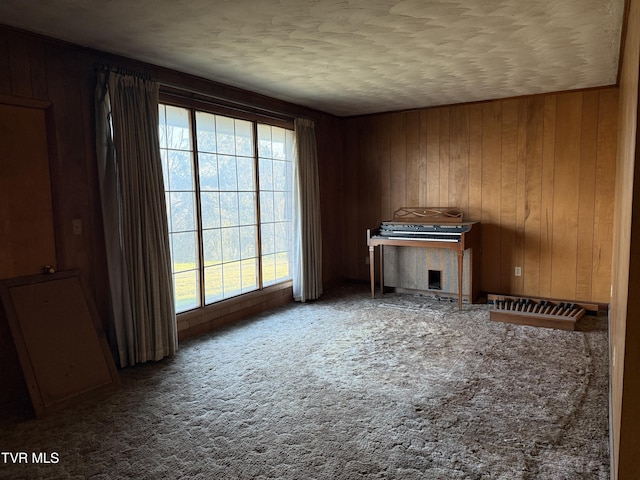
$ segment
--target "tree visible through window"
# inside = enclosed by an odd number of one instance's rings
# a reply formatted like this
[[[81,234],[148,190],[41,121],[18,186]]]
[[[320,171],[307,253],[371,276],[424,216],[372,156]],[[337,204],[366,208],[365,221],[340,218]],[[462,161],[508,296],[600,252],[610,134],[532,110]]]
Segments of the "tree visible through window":
[[[292,227],[292,156],[293,132],[283,128],[176,106],[161,104],[159,133],[163,165],[177,313],[185,311],[291,279]]]

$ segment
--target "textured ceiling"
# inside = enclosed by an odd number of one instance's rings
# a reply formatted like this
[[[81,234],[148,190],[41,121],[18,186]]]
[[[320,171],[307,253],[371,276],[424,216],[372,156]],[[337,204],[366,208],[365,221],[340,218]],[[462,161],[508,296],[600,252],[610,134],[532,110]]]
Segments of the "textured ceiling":
[[[624,0],[231,0],[1,0],[0,11],[1,23],[156,64],[339,115],[354,115],[615,84],[616,80],[621,26]]]

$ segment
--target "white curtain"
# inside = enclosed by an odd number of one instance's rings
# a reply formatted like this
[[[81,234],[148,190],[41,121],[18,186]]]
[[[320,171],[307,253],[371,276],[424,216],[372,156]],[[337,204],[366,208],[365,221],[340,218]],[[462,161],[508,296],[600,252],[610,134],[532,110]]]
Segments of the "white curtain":
[[[122,367],[152,360],[158,360],[177,352],[177,334],[166,209],[158,134],[158,84],[135,75],[123,75],[112,72],[100,72],[96,89],[97,154],[111,299],[111,320],[119,363]]]
[[[322,251],[320,205],[316,142],[314,125],[313,121],[306,119],[296,119],[294,124],[295,128],[294,169],[294,251],[293,274],[293,294],[295,300],[303,302],[319,298],[322,293]]]

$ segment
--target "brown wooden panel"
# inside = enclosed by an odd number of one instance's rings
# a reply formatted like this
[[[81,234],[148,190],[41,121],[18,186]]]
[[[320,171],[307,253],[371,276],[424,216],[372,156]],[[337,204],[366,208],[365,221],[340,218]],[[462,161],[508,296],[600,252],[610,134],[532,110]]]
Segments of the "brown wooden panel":
[[[464,219],[468,218],[469,210],[469,114],[468,105],[451,107],[450,114],[450,143],[449,196],[449,205],[457,207],[462,209],[464,213]]]
[[[427,116],[427,199],[426,206],[434,207],[439,206],[440,198],[440,133],[439,110],[435,109],[427,109]]]
[[[0,104],[0,245],[0,279],[41,273],[43,265],[57,266],[49,164],[46,115],[44,110],[19,106]]]
[[[419,141],[419,155],[418,166],[419,188],[419,194],[418,205],[423,206],[428,206],[428,180],[427,157],[427,133],[428,121],[427,110],[423,108],[420,112]]]
[[[599,100],[600,91],[589,91],[583,93],[582,106],[580,160],[580,166],[578,183],[579,191],[577,245],[577,251],[576,290],[575,299],[584,300],[592,298],[592,259],[593,255],[594,213],[596,174],[597,140]]]
[[[44,48],[42,40],[38,38],[30,37],[28,40],[28,47],[30,64],[32,95],[34,99],[48,100],[48,91],[45,58]]]
[[[0,94],[5,95],[11,95],[11,66],[9,52],[8,35],[7,30],[0,29]]]
[[[11,84],[11,94],[17,96],[28,97],[32,97],[31,74],[31,66],[29,54],[29,47],[24,35],[16,32],[9,32],[8,37],[10,68]]]
[[[520,267],[522,273],[521,276],[514,276],[514,286],[513,291],[518,295],[522,294],[524,287],[524,274],[522,270],[524,264],[525,238],[525,230],[524,226],[525,220],[526,200],[525,196],[526,190],[526,164],[527,142],[527,117],[528,103],[526,99],[519,99],[518,104],[518,146],[517,151],[516,202],[514,253],[513,257],[514,261],[514,265]]]
[[[372,117],[362,117],[357,123],[356,147],[357,167],[358,196],[357,200],[358,210],[358,232],[362,237],[358,245],[358,277],[366,276],[369,268],[365,261],[368,257],[368,251],[365,232],[369,228],[376,225],[381,221],[380,214],[380,207],[378,202],[372,202],[370,198],[380,198],[380,181],[379,174],[380,166],[378,136],[375,137],[377,124]]]
[[[638,446],[640,442],[640,375],[638,359],[640,355],[640,307],[639,302],[640,280],[637,275],[640,246],[637,235],[633,237],[632,232],[637,232],[639,223],[637,216],[640,139],[638,135],[638,109],[640,57],[640,1],[632,0],[625,2],[628,13],[626,39],[620,61],[619,118],[616,169],[614,226],[612,232],[614,248],[613,252],[610,320],[611,386],[610,408],[612,448],[612,479],[631,480],[636,478],[639,468]],[[600,173],[609,168],[607,152],[613,150],[612,146],[599,131],[599,144],[597,166],[599,180],[606,177]],[[596,187],[596,215],[594,229],[599,232],[599,224],[607,220],[603,217],[605,211],[598,202],[605,201],[604,192],[599,181]],[[609,103],[608,94],[600,97],[600,110],[601,128],[615,120],[615,115],[603,117]],[[599,248],[600,234],[594,236],[594,274],[603,267],[595,263],[606,256]],[[594,276],[593,288],[598,290],[600,280]],[[602,144],[610,145],[608,149],[599,150]]]
[[[58,162],[52,165],[52,180],[57,212],[57,230],[63,233],[58,237],[58,256],[59,268],[63,270],[78,268],[90,284],[94,283],[93,274],[100,276],[101,272],[94,272],[91,255],[86,246],[91,244],[91,216],[100,214],[99,204],[92,204],[92,196],[97,187],[97,178],[90,175],[89,166],[93,157],[86,157],[95,138],[93,128],[87,127],[94,123],[92,100],[88,97],[93,94],[93,68],[90,57],[53,46],[47,46],[46,51],[47,65],[48,93],[51,101],[55,106],[54,110],[57,129],[56,142]],[[70,227],[73,219],[80,219],[85,227],[80,235],[73,235]]]
[[[527,296],[538,296],[540,289],[540,246],[542,191],[542,166],[544,111],[544,97],[538,96],[527,99],[528,105],[526,123],[525,179],[524,206],[524,247],[523,270],[523,294]]]
[[[482,137],[483,125],[482,121],[483,115],[483,108],[481,104],[474,104],[469,106],[469,193],[468,220],[473,221],[479,221],[482,216]]]
[[[580,121],[582,105],[583,93],[558,94],[556,117],[556,159],[554,173],[554,202],[553,225],[552,254],[552,273],[551,286],[552,290],[559,298],[574,299],[576,294],[577,262],[577,218],[579,199],[579,180],[580,160],[581,126]]]
[[[344,168],[345,184],[349,187],[343,192],[344,198],[343,212],[348,218],[353,219],[346,230],[347,274],[351,278],[357,278],[358,272],[358,251],[362,243],[367,241],[362,232],[358,231],[356,220],[358,213],[357,194],[358,176],[357,151],[357,120],[346,120],[346,128],[353,134],[345,136],[345,146],[344,150],[345,156]]]
[[[500,216],[501,253],[500,260],[500,292],[508,292],[515,291],[514,263],[516,218],[516,207],[517,191],[516,187],[517,173],[518,138],[518,100],[502,101],[502,130],[501,145],[502,173],[501,177]]]
[[[501,158],[502,106],[500,102],[490,102],[483,105],[482,170],[482,214],[483,234],[482,283],[484,291],[500,293],[500,255],[501,251],[500,228],[501,181],[502,171]]]
[[[387,220],[392,218],[393,212],[391,204],[391,140],[390,115],[383,115],[378,118],[380,137],[379,141],[380,149],[380,178],[381,194],[380,198],[381,220]]]
[[[594,232],[592,267],[592,293],[593,301],[610,302],[612,275],[612,259],[613,249],[612,232],[614,228],[614,217],[612,212],[615,195],[615,191],[618,119],[616,114],[618,109],[618,93],[616,89],[608,89],[600,92],[598,114],[598,133],[593,226]]]
[[[420,113],[417,111],[406,112],[405,120],[406,136],[406,168],[407,172],[406,201],[406,206],[420,206],[420,185],[422,180],[419,173],[420,169],[419,161],[420,157]]]
[[[450,173],[450,108],[439,108],[440,123],[439,140],[439,195],[439,204],[436,206],[456,206],[449,203]]]
[[[539,269],[540,285],[540,296],[546,298],[552,297],[551,288],[552,266],[553,213],[554,197],[554,186],[556,127],[556,113],[557,95],[545,96],[544,113],[543,137],[542,179],[541,192],[541,219],[540,242],[540,265]]]
[[[88,394],[112,388],[119,383],[119,378],[94,305],[76,272],[65,272],[51,275],[40,275],[3,281],[0,292],[35,411],[38,416],[67,405]]]
[[[390,135],[391,147],[390,151],[391,157],[391,206],[394,211],[404,206],[407,206],[407,199],[406,195],[407,191],[407,170],[406,147],[406,138],[405,117],[405,113],[393,113],[390,119]]]

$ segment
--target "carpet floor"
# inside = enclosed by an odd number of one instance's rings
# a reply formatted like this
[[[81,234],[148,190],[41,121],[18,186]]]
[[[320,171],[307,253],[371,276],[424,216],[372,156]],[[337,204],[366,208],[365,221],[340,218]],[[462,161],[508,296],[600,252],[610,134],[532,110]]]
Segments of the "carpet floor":
[[[491,322],[488,305],[466,305],[460,313],[455,303],[424,296],[391,293],[373,301],[363,285],[350,285],[330,291],[320,301],[286,306],[182,344],[175,358],[121,370],[122,387],[103,398],[91,400],[40,420],[21,412],[3,415],[0,426],[0,449],[6,453],[27,452],[28,463],[13,463],[6,454],[0,460],[0,478],[145,479],[550,479],[609,479],[608,396],[608,346],[606,318],[584,318],[575,332]],[[50,459],[51,463],[32,463],[34,452]]]

